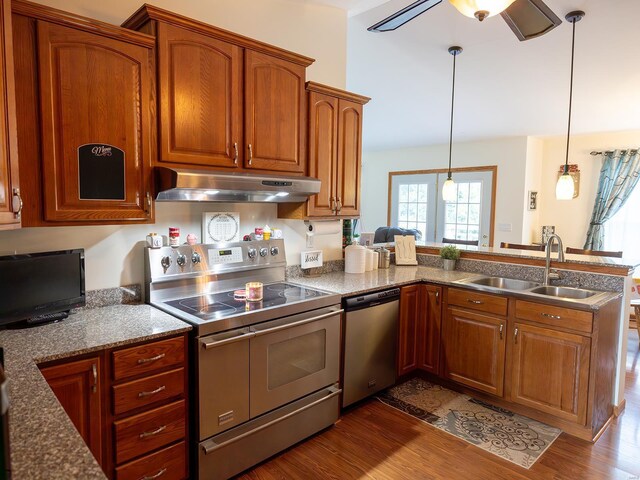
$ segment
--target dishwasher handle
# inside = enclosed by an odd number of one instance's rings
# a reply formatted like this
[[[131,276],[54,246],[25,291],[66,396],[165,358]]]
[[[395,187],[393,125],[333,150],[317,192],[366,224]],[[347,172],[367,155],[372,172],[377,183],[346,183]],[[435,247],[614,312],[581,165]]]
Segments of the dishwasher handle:
[[[388,290],[370,293],[358,296],[351,297],[344,300],[344,308],[347,312],[376,306],[387,303],[399,300],[400,296],[400,289],[398,288]]]

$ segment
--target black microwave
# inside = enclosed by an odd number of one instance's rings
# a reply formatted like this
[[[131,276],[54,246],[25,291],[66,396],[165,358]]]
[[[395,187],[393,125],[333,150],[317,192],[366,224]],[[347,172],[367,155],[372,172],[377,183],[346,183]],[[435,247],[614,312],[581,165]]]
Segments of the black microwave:
[[[85,305],[85,266],[83,249],[68,250],[0,256],[0,327],[27,320],[50,318],[54,315]]]

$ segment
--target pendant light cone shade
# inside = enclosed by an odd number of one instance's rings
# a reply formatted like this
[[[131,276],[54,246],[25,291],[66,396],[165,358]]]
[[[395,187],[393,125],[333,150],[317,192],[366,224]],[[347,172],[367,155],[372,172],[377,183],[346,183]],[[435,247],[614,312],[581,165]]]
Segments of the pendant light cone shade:
[[[500,13],[510,6],[515,0],[449,0],[451,4],[455,6],[462,14],[471,18],[476,18],[481,21],[488,17],[490,17]]]
[[[573,179],[569,173],[569,166],[568,162],[569,158],[572,107],[573,87],[574,65],[575,41],[576,23],[582,19],[586,14],[582,11],[573,11],[566,15],[566,20],[572,24],[572,38],[570,78],[570,87],[567,134],[566,149],[564,172],[558,179],[556,187],[556,199],[561,200],[572,200],[575,189]]]
[[[452,154],[452,137],[453,133],[454,111],[455,89],[456,63],[456,57],[463,51],[461,47],[457,46],[453,46],[448,49],[448,51],[453,57],[452,91],[451,100],[450,130],[449,147],[448,179],[443,183],[442,196],[444,201],[452,202],[456,200],[457,190],[456,185],[452,178],[451,170]]]
[[[557,182],[556,189],[556,198],[559,200],[572,200],[574,193],[574,183],[573,179],[569,173],[563,173],[559,178]]]
[[[457,193],[456,183],[449,177],[443,184],[442,193],[443,200],[446,202],[455,202]]]

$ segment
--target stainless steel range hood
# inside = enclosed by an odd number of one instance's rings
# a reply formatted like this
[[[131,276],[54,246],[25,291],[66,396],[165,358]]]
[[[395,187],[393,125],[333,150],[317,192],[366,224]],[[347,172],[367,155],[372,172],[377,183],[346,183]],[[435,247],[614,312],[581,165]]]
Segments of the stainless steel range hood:
[[[250,202],[257,203],[270,202],[274,203],[301,202],[320,191],[321,180],[309,177],[288,177],[265,175],[255,175],[244,173],[221,173],[209,171],[160,167],[155,166],[157,201],[187,201],[226,202]]]

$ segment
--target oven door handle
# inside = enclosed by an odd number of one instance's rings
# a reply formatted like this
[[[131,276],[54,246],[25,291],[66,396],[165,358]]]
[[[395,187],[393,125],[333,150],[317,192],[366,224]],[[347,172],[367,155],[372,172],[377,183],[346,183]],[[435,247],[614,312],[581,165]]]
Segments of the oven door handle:
[[[259,336],[276,332],[299,326],[303,325],[324,319],[333,316],[337,314],[341,314],[345,311],[343,309],[339,309],[325,314],[320,315],[307,319],[294,322],[263,330],[255,330],[255,336]]]
[[[208,342],[203,340],[201,342],[202,347],[206,350],[241,341],[245,341],[254,336],[255,336],[255,332],[244,332],[239,335],[221,340]]]
[[[332,386],[327,389],[330,393],[327,395],[311,403],[289,413],[285,415],[244,433],[224,442],[217,444],[213,440],[209,440],[207,445],[202,445],[202,449],[205,455],[209,454],[221,448],[225,447],[242,439],[248,436],[253,435],[260,431],[270,427],[275,424],[276,424],[313,407],[334,397],[342,393],[341,389]]]

